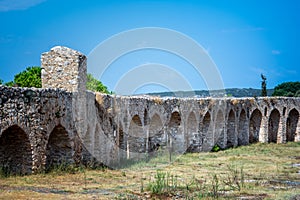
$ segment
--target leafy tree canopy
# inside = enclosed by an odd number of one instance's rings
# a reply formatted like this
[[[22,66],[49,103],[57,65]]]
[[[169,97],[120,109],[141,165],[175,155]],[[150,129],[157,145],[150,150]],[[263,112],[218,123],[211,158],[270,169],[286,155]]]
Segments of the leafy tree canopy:
[[[100,92],[109,94],[110,93],[105,85],[102,84],[102,82],[93,77],[92,74],[88,73],[87,76],[87,88],[88,90]]]
[[[23,71],[14,76],[14,81],[11,81],[4,84],[7,86],[14,87],[12,86],[21,87],[33,87],[40,88],[42,87],[41,74],[41,68],[37,66],[33,67],[28,67]],[[92,74],[88,74],[87,77],[87,89],[93,91],[105,93],[109,94],[110,93],[105,85],[102,84],[102,82],[93,77]],[[4,83],[3,82],[0,78],[0,84]]]
[[[21,87],[33,87],[40,88],[42,87],[41,74],[41,68],[36,66],[34,67],[27,67],[26,70],[23,71],[14,76],[14,82],[16,86]]]
[[[3,83],[3,80],[1,78],[0,80],[0,85],[4,84]]]
[[[296,97],[300,97],[300,82],[286,82],[278,85],[274,88],[274,92],[273,92],[272,96],[279,96]]]

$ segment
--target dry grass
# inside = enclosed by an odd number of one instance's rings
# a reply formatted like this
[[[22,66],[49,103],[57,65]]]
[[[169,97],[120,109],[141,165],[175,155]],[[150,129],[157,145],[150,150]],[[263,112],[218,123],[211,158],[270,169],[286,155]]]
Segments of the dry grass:
[[[46,174],[41,174],[3,178],[0,179],[0,199],[171,199],[173,198],[182,199],[214,199],[217,197],[220,199],[235,199],[243,197],[247,199],[289,199],[300,193],[300,185],[295,185],[296,183],[300,184],[300,168],[292,164],[300,164],[300,143],[290,143],[286,144],[258,144],[231,149],[214,153],[200,153],[182,155],[171,164],[166,164],[167,161],[161,157],[152,159],[146,162],[133,163],[130,167],[118,170],[100,169],[96,170],[78,169],[73,173],[56,171]],[[153,192],[149,186],[157,186],[157,173],[169,174],[167,176],[176,178],[176,185],[169,180],[167,190],[163,190],[160,194]],[[236,182],[228,183],[236,176]],[[295,184],[286,184],[290,181]],[[235,169],[237,174],[233,174]],[[213,194],[214,189],[216,193]]]

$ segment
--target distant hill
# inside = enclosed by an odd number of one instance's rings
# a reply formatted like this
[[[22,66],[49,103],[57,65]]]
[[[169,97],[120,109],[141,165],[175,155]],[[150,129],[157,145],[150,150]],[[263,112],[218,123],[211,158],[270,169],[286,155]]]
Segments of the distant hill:
[[[209,92],[208,90],[185,91],[167,92],[149,93],[146,95],[165,97],[206,97],[213,96],[211,97],[218,96],[226,96],[231,97],[229,96],[236,97],[257,97],[261,95],[261,89],[245,88],[227,88],[229,89],[221,90],[214,90]],[[268,96],[271,96],[274,90],[275,89],[268,89],[267,92]]]

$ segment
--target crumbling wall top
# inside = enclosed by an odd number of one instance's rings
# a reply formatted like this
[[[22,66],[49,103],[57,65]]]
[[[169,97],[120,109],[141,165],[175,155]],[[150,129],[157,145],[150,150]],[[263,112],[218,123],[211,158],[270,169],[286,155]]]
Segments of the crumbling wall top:
[[[87,69],[86,64],[86,56],[78,51],[68,48],[69,47],[55,46],[48,52],[43,53],[41,57],[42,73],[42,88],[57,88],[64,89],[70,92],[85,91],[86,89],[86,73]]]

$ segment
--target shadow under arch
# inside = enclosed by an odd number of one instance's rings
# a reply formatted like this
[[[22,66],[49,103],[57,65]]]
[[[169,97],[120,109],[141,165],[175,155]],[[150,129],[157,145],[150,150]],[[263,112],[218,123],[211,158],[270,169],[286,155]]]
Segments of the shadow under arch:
[[[224,128],[225,121],[223,113],[221,110],[218,110],[216,117],[215,125],[214,138],[214,145],[218,145],[221,149],[225,149],[225,145],[224,143],[225,139]]]
[[[200,138],[198,132],[198,125],[195,113],[192,110],[189,115],[187,121],[187,133],[185,134],[186,136],[187,152],[199,152],[200,142]]]
[[[74,163],[73,156],[73,152],[70,138],[69,137],[68,133],[65,128],[61,125],[59,123],[53,130],[50,134],[49,137],[46,149],[46,171],[48,171],[55,167],[62,165],[63,166]]]
[[[211,126],[211,115],[209,111],[207,111],[204,116],[199,128],[200,132],[200,139],[201,151],[211,151],[212,147],[213,147],[212,142],[213,138]]]
[[[0,166],[6,175],[14,174],[14,175],[18,174],[21,175],[31,174],[32,172],[33,161],[32,156],[32,148],[28,136],[23,129],[22,129],[17,125],[13,125],[4,130],[0,138]]]
[[[128,131],[127,144],[127,159],[139,159],[144,157],[144,153],[146,152],[146,136],[144,135],[143,126],[142,122],[139,116],[140,115],[135,114],[131,119]]]
[[[150,120],[149,130],[148,147],[148,153],[152,153],[151,154],[156,151],[160,148],[165,148],[166,146],[166,138],[164,137],[163,124],[161,119],[159,115],[158,114],[154,114]]]
[[[236,138],[235,126],[236,128],[235,123],[235,114],[233,110],[231,109],[228,116],[227,127],[227,143],[226,148],[230,148],[236,146],[236,139],[237,137]]]
[[[278,132],[279,128],[280,118],[280,113],[276,108],[274,109],[273,109],[270,115],[268,123],[268,142],[273,143],[277,143]]]
[[[249,143],[255,143],[259,141],[259,136],[262,120],[262,114],[259,109],[255,109],[252,113],[250,117],[249,130]]]
[[[186,148],[184,146],[184,137],[181,131],[181,125],[182,121],[180,113],[178,111],[174,111],[171,115],[170,120],[168,124],[168,139],[169,151],[172,152],[181,154],[181,153],[185,152]]]
[[[246,111],[243,109],[242,108],[239,118],[238,135],[238,146],[244,145],[248,145],[249,143],[248,127]]]
[[[289,112],[289,113],[286,124],[286,140],[287,142],[291,141],[295,141],[295,139],[297,127],[299,120],[299,113],[295,108],[293,109]]]

